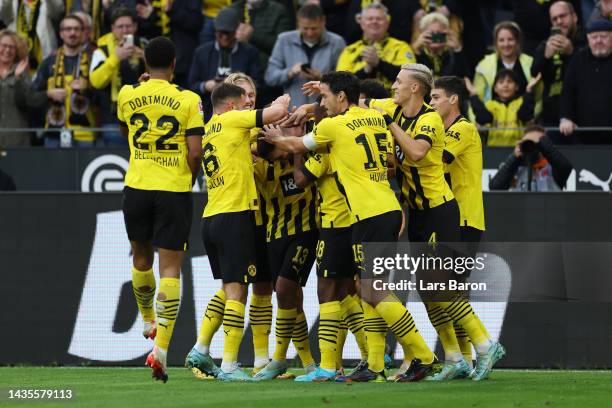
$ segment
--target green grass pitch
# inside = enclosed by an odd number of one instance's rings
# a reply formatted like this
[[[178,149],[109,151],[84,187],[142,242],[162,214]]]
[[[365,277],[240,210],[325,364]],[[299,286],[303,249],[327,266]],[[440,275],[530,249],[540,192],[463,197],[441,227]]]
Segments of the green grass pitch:
[[[288,380],[277,380],[261,383],[223,383],[212,380],[196,379],[188,369],[170,368],[168,384],[151,381],[149,368],[100,368],[0,367],[0,406],[13,407],[33,406],[48,407],[105,407],[118,408],[129,407],[158,408],[165,407],[237,407],[241,408],[260,407],[273,408],[328,407],[374,408],[379,407],[448,407],[612,407],[612,371],[515,370],[496,370],[489,380],[480,383],[464,380],[442,383],[425,382],[406,384],[389,383],[383,384],[298,383]],[[8,399],[8,389],[73,389],[74,400],[19,401]]]

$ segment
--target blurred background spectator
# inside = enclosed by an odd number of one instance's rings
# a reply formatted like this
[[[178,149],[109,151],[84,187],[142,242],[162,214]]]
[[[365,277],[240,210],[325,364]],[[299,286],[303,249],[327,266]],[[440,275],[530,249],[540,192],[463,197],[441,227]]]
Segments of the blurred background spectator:
[[[559,102],[563,84],[563,79],[572,56],[585,44],[585,38],[578,25],[578,17],[572,4],[566,1],[557,1],[550,6],[549,13],[551,25],[550,36],[539,44],[534,55],[534,61],[530,73],[535,77],[539,72],[542,76],[543,87],[542,110],[539,122],[545,126],[556,127],[559,122]],[[570,139],[562,136],[558,131],[548,132],[548,136],[556,143],[565,143]]]
[[[513,20],[521,27],[523,36],[522,49],[526,54],[533,55],[537,46],[544,40],[549,37],[552,20],[549,19],[549,7],[555,2],[550,0],[543,1],[541,0],[518,0],[512,2]],[[580,10],[580,0],[569,0],[575,10]]]
[[[602,20],[612,20],[612,0],[599,0],[594,7],[587,23],[587,27],[591,23],[595,21]]]
[[[203,23],[204,17],[201,12],[202,4],[202,0],[173,0],[168,11],[170,22],[171,32],[170,36],[176,47],[176,62],[174,82],[185,88],[189,87],[188,77],[194,55],[194,51],[198,46],[199,36]]]
[[[64,14],[64,2],[61,0],[0,0],[0,19],[6,24],[8,28],[16,32],[27,41],[29,59],[30,57],[29,65],[31,70],[36,70],[43,59],[49,56],[57,47],[57,37],[55,29],[56,25]]]
[[[612,20],[596,20],[591,23],[587,30],[588,46],[578,51],[569,63],[563,85],[560,110],[561,118],[559,125],[561,133],[567,136],[573,135],[575,129],[581,127],[612,126],[612,113]],[[612,132],[608,131],[601,132],[578,131],[575,136],[581,143],[596,144],[612,144]]]
[[[390,16],[389,35],[402,41],[410,43],[413,24],[413,17],[417,11],[421,9],[421,0],[384,0],[380,1],[374,0],[347,0],[347,11],[344,15],[344,28],[338,31],[334,31],[335,26],[328,24],[328,28],[332,31],[342,35],[348,43],[352,43],[362,38],[362,29],[357,18],[362,9],[371,4],[380,3],[386,7]],[[327,15],[328,9],[325,5],[330,3],[342,3],[342,0],[322,0],[321,3]]]
[[[258,84],[262,83],[263,70],[261,66],[257,49],[248,44],[237,41],[236,31],[240,23],[238,13],[232,8],[225,8],[219,12],[214,22],[216,40],[202,45],[196,49],[189,75],[189,89],[201,95],[204,103],[205,118],[206,122],[212,115],[212,107],[210,99],[210,95],[214,87],[233,72],[242,72],[250,76]]]
[[[28,51],[26,42],[13,31],[5,29],[0,31],[0,128],[28,128],[27,109],[27,99],[31,99],[30,86],[30,79],[28,71]],[[0,132],[0,148],[31,146],[30,134],[26,132]]]
[[[469,74],[467,66],[460,42],[455,31],[451,30],[448,18],[442,13],[434,12],[426,15],[420,21],[420,34],[416,41],[412,44],[416,57],[417,62],[427,66],[433,71],[435,79],[441,76],[457,76],[462,78]]]
[[[470,102],[476,118],[476,122],[480,125],[488,125],[494,129],[488,131],[487,146],[514,146],[515,142],[521,137],[523,131],[519,130],[534,118],[534,97],[533,90],[541,78],[540,74],[529,81],[525,92],[521,94],[516,72],[512,70],[503,68],[497,72],[494,83],[493,98],[485,103],[479,98],[476,87],[466,78],[466,86],[470,94]]]
[[[498,70],[505,69],[513,70],[516,74],[519,87],[519,95],[524,93],[528,82],[531,78],[531,67],[533,62],[533,58],[526,54],[522,53],[520,45],[521,37],[521,29],[516,23],[509,21],[504,21],[497,24],[494,29],[494,44],[495,52],[485,56],[477,66],[475,71],[473,83],[478,95],[481,100],[485,103],[493,98],[493,91],[494,81]],[[541,87],[535,91],[536,101],[535,114],[538,115],[541,110],[541,104],[540,100],[541,92]]]
[[[92,56],[90,79],[92,87],[97,90],[100,103],[100,116],[99,121],[102,127],[106,129],[102,132],[100,144],[106,147],[128,147],[128,140],[117,131],[118,123],[116,112],[116,102],[119,91],[123,85],[137,83],[139,76],[145,72],[144,59],[144,42],[137,34],[138,28],[134,12],[126,7],[116,8],[112,16],[111,21],[112,31],[98,39],[98,47]]]
[[[527,128],[523,137],[516,145],[513,152],[501,166],[495,176],[489,181],[489,190],[532,191],[559,191],[565,188],[567,180],[572,170],[572,165],[569,161],[554,145],[546,135],[545,129],[536,125]]]
[[[33,96],[36,100],[36,105],[43,106],[46,111],[46,118],[45,127],[58,129],[65,128],[75,130],[72,134],[73,144],[77,147],[92,147],[95,136],[93,132],[78,129],[95,127],[95,120],[90,101],[89,76],[91,56],[82,50],[83,26],[81,19],[73,15],[67,15],[59,25],[60,37],[63,44],[55,53],[44,59],[39,67],[32,84],[32,89],[36,92]],[[45,147],[60,147],[60,131],[47,131],[44,137]]]
[[[408,43],[391,37],[388,33],[390,17],[385,6],[379,3],[372,3],[364,8],[358,17],[363,34],[362,39],[346,47],[340,55],[336,69],[354,73],[359,79],[370,78],[377,78],[385,87],[390,88],[401,68],[402,64],[415,62],[414,52]]]
[[[271,86],[282,86],[285,92],[291,96],[291,105],[297,106],[315,101],[316,97],[306,97],[301,90],[302,85],[308,81],[320,79],[322,74],[334,70],[340,55],[346,44],[342,37],[334,33],[328,32],[325,28],[326,19],[322,9],[317,5],[304,5],[299,9],[297,15],[298,30],[282,33],[277,39],[265,73],[266,83]]]
[[[199,36],[199,44],[202,45],[215,40],[215,26],[214,22],[222,8],[232,5],[232,0],[202,0],[202,12],[204,16],[203,24]]]
[[[72,13],[81,20],[83,24],[82,43],[83,50],[91,55],[92,55],[97,47],[96,43],[92,39],[92,19],[89,14],[82,11],[77,11]]]
[[[259,51],[260,55],[261,65],[265,68],[275,43],[276,39],[280,33],[291,30],[292,26],[287,9],[281,4],[273,0],[239,0],[233,3],[231,7],[235,10],[240,18],[240,23],[236,32],[236,37],[238,41],[247,43],[253,46]]]

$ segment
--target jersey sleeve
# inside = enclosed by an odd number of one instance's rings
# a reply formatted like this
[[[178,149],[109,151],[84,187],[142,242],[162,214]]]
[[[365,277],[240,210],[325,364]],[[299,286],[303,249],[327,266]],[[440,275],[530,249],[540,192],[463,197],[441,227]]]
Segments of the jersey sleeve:
[[[461,121],[457,123],[448,130],[445,136],[445,145],[443,154],[443,158],[446,163],[450,163],[465,151],[472,141],[471,137],[473,133],[472,127],[469,123]]]
[[[397,117],[401,112],[401,107],[395,104],[392,99],[388,98],[389,99],[366,99],[364,104],[370,108],[379,108],[383,110],[385,114],[389,114],[395,121]]]
[[[334,129],[333,123],[330,118],[325,118],[315,126],[312,133],[312,137],[317,146],[321,146],[330,144],[335,140],[335,136],[336,132]]]
[[[244,128],[249,129],[257,127],[259,128],[263,127],[263,109],[258,109],[256,110],[232,111],[232,118],[231,118],[233,126],[239,128]]]
[[[442,134],[438,135],[437,133],[440,128],[441,120],[437,114],[438,113],[431,113],[420,116],[414,129],[414,140],[423,140],[427,141],[432,146],[437,137],[441,137]],[[442,127],[443,130],[443,124]]]
[[[330,166],[329,157],[327,154],[323,154],[313,153],[304,163],[301,170],[308,179],[312,182],[320,178],[326,174],[330,171]]]
[[[203,105],[200,97],[194,94],[190,102],[189,116],[187,121],[187,125],[185,133],[185,136],[200,136],[204,135],[203,109]]]

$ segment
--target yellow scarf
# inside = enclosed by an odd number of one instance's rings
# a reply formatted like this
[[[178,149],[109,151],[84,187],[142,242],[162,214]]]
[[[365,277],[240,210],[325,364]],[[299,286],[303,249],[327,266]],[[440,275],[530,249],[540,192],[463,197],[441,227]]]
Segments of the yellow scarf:
[[[42,49],[40,41],[36,32],[36,26],[40,11],[41,5],[41,0],[33,0],[28,2],[27,0],[18,0],[18,9],[16,25],[17,31],[18,34],[27,41],[28,47],[28,53],[30,57],[30,69],[36,69],[42,60]]]

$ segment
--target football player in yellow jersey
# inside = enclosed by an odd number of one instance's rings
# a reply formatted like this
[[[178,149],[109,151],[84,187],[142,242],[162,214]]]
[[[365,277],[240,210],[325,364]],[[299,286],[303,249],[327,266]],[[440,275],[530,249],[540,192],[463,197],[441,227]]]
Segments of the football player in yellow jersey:
[[[349,327],[355,336],[361,352],[362,365],[368,362],[363,326],[363,314],[358,297],[354,297],[355,275],[359,273],[355,267],[351,245],[351,218],[349,209],[336,181],[337,172],[333,169],[329,153],[311,153],[305,162],[295,161],[294,176],[298,186],[305,188],[314,183],[317,188],[319,199],[318,209],[321,219],[321,227],[316,249],[317,281],[317,290],[320,306],[320,314],[318,338],[321,355],[320,369],[296,378],[296,381],[329,381],[335,377],[337,370],[342,369],[342,349],[346,335],[346,328],[341,335],[340,328],[342,320]],[[337,313],[338,309],[340,311],[339,320]]]
[[[390,136],[384,119],[378,111],[359,108],[359,82],[355,76],[347,72],[332,72],[324,75],[320,83],[321,103],[331,117],[322,120],[311,133],[302,138],[282,136],[281,129],[267,129],[266,140],[296,154],[329,146],[331,160],[336,169],[339,188],[343,193],[351,214],[352,234],[351,238],[355,263],[362,272],[366,272],[363,265],[363,242],[384,242],[395,243],[401,224],[401,210],[387,179],[387,154],[390,150]],[[385,333],[388,325],[399,340],[411,347],[415,356],[408,381],[418,381],[431,372],[434,357],[418,331],[411,315],[395,296],[389,292],[372,290],[373,280],[369,278],[362,280],[362,290],[366,337],[368,348],[368,366],[355,371],[348,376],[337,377],[336,381],[385,382],[384,369]],[[328,319],[339,320],[340,310],[329,313]]]
[[[269,363],[269,336],[272,323],[272,286],[267,256],[265,227],[262,220],[262,212],[265,216],[265,208],[254,211],[256,225],[255,230],[256,263],[257,273],[253,281],[249,312],[249,322],[253,336],[254,356],[254,372],[258,371]],[[218,369],[209,357],[209,348],[213,337],[222,324],[226,298],[223,281],[219,290],[210,300],[203,316],[197,342],[193,347],[196,351],[190,352],[186,359],[186,367],[195,367],[209,375],[216,375]],[[256,88],[252,79],[244,73],[232,73],[223,82],[241,87],[245,92],[245,102],[241,110],[250,110],[255,109],[256,97]],[[256,141],[259,129],[254,127],[250,133],[251,141]],[[256,188],[259,194],[261,188],[256,178]]]
[[[269,380],[285,373],[288,367],[286,356],[289,343],[293,342],[307,374],[317,368],[310,351],[307,322],[303,310],[303,296],[302,289],[306,283],[315,258],[315,250],[318,233],[317,193],[315,186],[303,189],[296,184],[293,174],[294,163],[301,159],[298,155],[292,156],[260,140],[257,154],[262,158],[255,163],[255,173],[261,187],[262,205],[265,205],[267,222],[266,232],[269,264],[278,302],[277,318],[275,325],[276,345],[272,361],[253,377],[258,380]]]
[[[402,178],[402,197],[409,204],[408,221],[408,234],[411,242],[427,242],[432,248],[436,248],[438,243],[460,242],[459,221],[459,207],[444,177],[444,165],[442,161],[445,134],[442,119],[429,105],[425,104],[424,99],[430,93],[433,83],[433,73],[429,68],[421,64],[408,64],[403,66],[392,88],[394,93],[392,101],[365,101],[366,105],[377,107],[383,109],[396,143],[396,157]],[[446,363],[442,371],[432,378],[436,380],[446,380],[466,377],[470,372],[470,368],[463,356],[457,340],[453,324],[461,325],[468,333],[478,353],[488,356],[482,360],[491,361],[492,356],[501,352],[490,339],[469,303],[460,293],[450,301],[434,301],[439,299],[425,298],[425,304],[431,323],[437,331],[445,352]],[[443,246],[435,251],[439,254],[448,248]]]
[[[458,202],[460,210],[460,223],[461,241],[467,246],[463,250],[471,257],[475,257],[482,234],[485,229],[482,189],[482,148],[481,139],[476,126],[461,115],[461,106],[467,98],[468,92],[462,79],[457,77],[442,77],[435,81],[431,94],[431,104],[442,117],[446,131],[445,147],[443,153],[443,159],[446,164],[446,172],[447,180],[453,191]],[[474,379],[482,379],[487,377],[492,367],[504,354],[504,348],[495,342],[495,353],[478,354],[477,368],[474,374]],[[455,331],[462,353],[470,366],[472,363],[472,352],[468,334],[462,326],[455,323]],[[488,336],[485,327],[483,332]],[[469,277],[469,272],[463,278]]]
[[[130,163],[125,179],[123,209],[127,233],[133,252],[132,285],[139,309],[145,322],[144,337],[155,338],[155,346],[145,363],[153,369],[153,378],[167,382],[166,357],[180,303],[180,270],[190,231],[192,218],[192,186],[199,169],[201,154],[201,139],[204,132],[202,105],[199,96],[170,83],[175,65],[175,47],[168,38],[159,37],[152,40],[145,50],[145,59],[150,79],[140,84],[124,86],[119,92],[117,110],[121,133],[129,139],[130,153]],[[156,305],[156,312],[152,309],[156,285],[152,269],[154,254],[153,246],[158,248],[160,281]]]
[[[267,255],[266,228],[267,220],[261,197],[262,186],[256,177],[255,182],[260,202],[260,209],[255,212],[255,241],[257,274],[253,282],[249,310],[249,322],[253,336],[254,356],[253,374],[257,372],[267,365],[269,361],[269,338],[272,322],[272,294],[273,290],[271,274]],[[237,72],[229,75],[224,81],[241,87],[246,91],[246,102],[242,109],[255,109],[257,89],[252,78],[243,73]],[[251,132],[251,146],[256,143],[260,128],[253,128]]]
[[[203,372],[217,374],[218,379],[230,381],[251,378],[238,367],[237,356],[244,329],[245,304],[247,295],[247,286],[257,274],[256,262],[253,211],[259,207],[253,174],[253,167],[250,146],[250,129],[282,119],[286,114],[290,99],[287,94],[276,99],[269,108],[261,110],[241,110],[246,103],[244,88],[223,82],[215,88],[211,96],[214,112],[206,127],[206,135],[203,140],[203,157],[202,164],[205,173],[208,193],[208,200],[203,213],[202,234],[204,243],[215,279],[222,279],[226,299],[223,311],[223,322],[225,337],[223,358],[220,372],[216,369],[208,352],[208,345],[200,343],[200,338],[187,357],[186,362],[187,367],[196,367]]]

